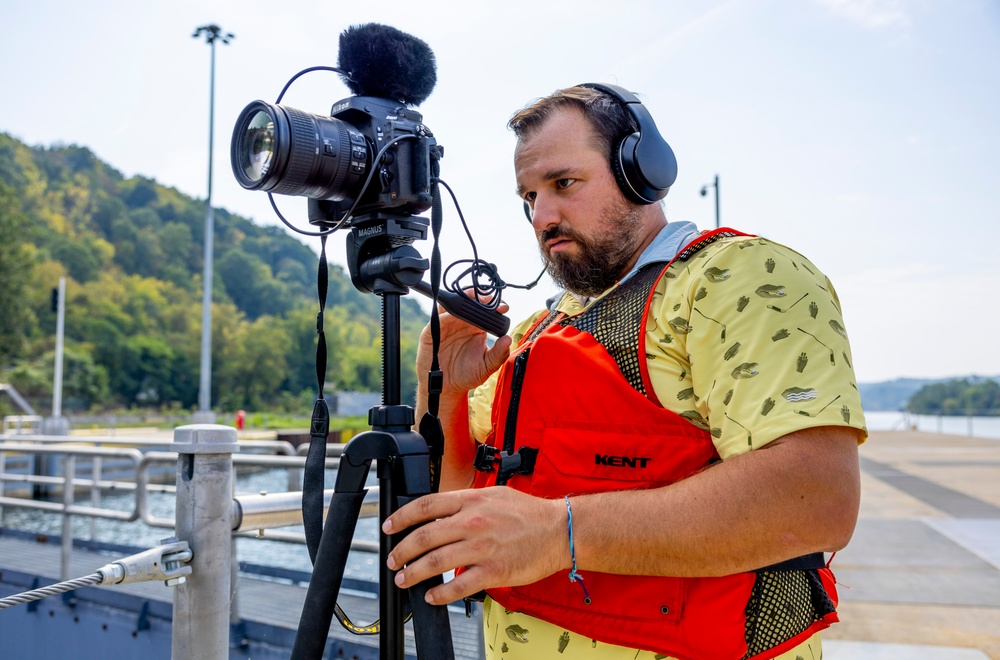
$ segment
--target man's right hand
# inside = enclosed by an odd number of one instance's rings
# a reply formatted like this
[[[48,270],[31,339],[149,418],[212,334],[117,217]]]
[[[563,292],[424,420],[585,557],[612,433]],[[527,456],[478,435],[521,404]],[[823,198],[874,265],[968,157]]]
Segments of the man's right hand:
[[[487,343],[487,333],[440,309],[440,343],[438,356],[440,369],[443,373],[442,398],[464,396],[471,390],[483,384],[503,363],[509,355],[512,340],[510,336],[504,336],[497,339],[491,348]],[[429,323],[421,333],[417,356],[417,373],[421,381],[421,394],[425,394],[424,375],[431,369],[432,339]],[[506,303],[501,303],[497,311],[502,314],[508,310]]]
[[[446,439],[440,488],[444,491],[467,488],[471,485],[474,473],[473,467],[476,445],[469,428],[468,392],[481,385],[500,368],[509,355],[512,342],[511,336],[500,337],[490,348],[485,332],[441,310],[440,316],[440,342],[438,358],[443,380],[438,415]],[[431,331],[428,324],[421,333],[416,362],[418,382],[416,414],[419,420],[427,410],[427,375],[431,367],[432,347]],[[503,314],[509,307],[502,303],[497,310]]]

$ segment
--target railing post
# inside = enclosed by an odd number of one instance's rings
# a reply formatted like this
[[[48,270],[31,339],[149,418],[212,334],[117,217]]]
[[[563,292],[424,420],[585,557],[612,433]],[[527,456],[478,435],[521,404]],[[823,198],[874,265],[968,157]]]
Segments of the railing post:
[[[67,453],[64,460],[63,505],[63,513],[61,523],[61,547],[60,580],[65,581],[70,579],[70,567],[72,551],[73,534],[72,529],[72,519],[69,509],[74,503],[75,496],[74,483],[75,476],[76,456]]]
[[[91,462],[91,480],[92,482],[90,496],[90,505],[94,508],[100,508],[101,496],[101,489],[100,484],[102,469],[102,460],[100,456],[93,456]],[[91,541],[97,541],[97,517],[90,517],[90,537]]]
[[[6,452],[0,450],[0,498],[5,496],[6,487],[5,489],[6,480],[4,476],[6,472]],[[0,505],[0,528],[4,527],[4,509],[2,505]]]
[[[230,600],[232,593],[232,532],[233,468],[232,453],[237,451],[237,434],[235,428],[205,424],[179,427],[174,432],[173,449],[178,452],[176,508],[176,537],[189,543],[192,553],[192,573],[183,584],[178,585],[174,593],[172,643],[172,659],[177,660],[196,658],[207,660],[226,660],[229,656],[230,620]]]

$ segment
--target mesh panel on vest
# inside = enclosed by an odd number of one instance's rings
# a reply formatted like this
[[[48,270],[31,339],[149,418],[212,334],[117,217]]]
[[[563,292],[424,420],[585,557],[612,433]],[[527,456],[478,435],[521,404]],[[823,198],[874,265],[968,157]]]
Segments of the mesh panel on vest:
[[[523,341],[525,343],[534,341],[544,330],[548,328],[557,317],[560,316],[560,312],[554,311],[550,311],[542,321],[538,323],[530,333]]]
[[[641,394],[646,394],[639,362],[640,333],[647,299],[663,269],[663,264],[650,264],[602,299],[597,301],[581,314],[560,321],[560,326],[574,327],[593,336],[609,353],[630,385]]]
[[[745,638],[748,649],[746,659],[775,647],[808,629],[812,624],[836,610],[815,570],[758,571],[745,612]],[[553,322],[591,334],[609,353],[630,385],[641,394],[646,395],[639,359],[639,348],[643,339],[640,335],[646,303],[664,267],[663,262],[644,266],[638,273],[577,316],[564,318],[557,312],[550,312],[523,341],[534,342]],[[726,232],[689,246],[678,258],[683,261],[702,248],[719,239],[737,234]]]
[[[781,644],[807,629],[811,625],[836,609],[822,585],[821,579],[815,570],[790,570],[786,571],[758,571],[753,590],[746,609],[745,637],[748,648],[745,658],[749,658]]]

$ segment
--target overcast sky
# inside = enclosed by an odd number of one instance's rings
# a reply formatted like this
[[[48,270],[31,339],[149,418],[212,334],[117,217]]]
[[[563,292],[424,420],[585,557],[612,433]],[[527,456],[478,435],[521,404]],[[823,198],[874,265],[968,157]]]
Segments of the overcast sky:
[[[533,280],[541,266],[533,237],[513,191],[512,138],[504,123],[523,104],[561,87],[585,81],[616,83],[638,92],[678,156],[680,174],[666,201],[668,219],[714,226],[714,198],[698,192],[719,173],[722,224],[788,244],[809,257],[833,279],[844,307],[859,380],[1000,374],[1000,269],[1000,196],[997,183],[1000,167],[1000,4],[994,0],[649,0],[359,2],[226,0],[9,0],[1,5],[0,129],[32,145],[80,144],[126,175],[144,175],[198,198],[207,196],[210,47],[190,34],[200,25],[216,23],[237,36],[229,46],[217,45],[213,204],[265,224],[277,224],[265,195],[240,189],[229,166],[229,142],[236,117],[255,98],[273,102],[288,78],[310,65],[336,65],[338,35],[350,25],[374,21],[392,25],[427,41],[437,56],[438,86],[419,110],[445,150],[441,176],[456,192],[483,258],[497,264],[504,279],[517,284]],[[284,98],[284,104],[323,115],[350,93],[335,74],[322,72],[301,78]],[[456,216],[447,203],[443,247],[446,262],[472,256]],[[513,317],[525,317],[556,289],[547,278],[532,292],[509,294]],[[281,198],[279,204],[289,218],[308,230],[303,199]],[[332,239],[330,259],[344,264],[342,239]],[[430,243],[416,247],[429,256]]]

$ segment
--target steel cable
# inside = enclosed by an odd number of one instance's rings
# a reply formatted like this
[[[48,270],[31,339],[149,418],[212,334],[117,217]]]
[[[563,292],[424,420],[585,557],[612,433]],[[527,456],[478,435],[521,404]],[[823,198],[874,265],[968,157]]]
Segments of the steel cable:
[[[90,575],[14,595],[0,599],[0,610],[17,605],[26,603],[80,588],[96,585],[102,583],[104,578],[100,572],[95,572]]]

